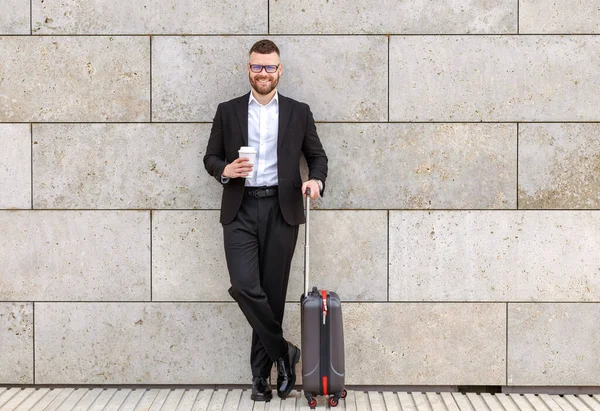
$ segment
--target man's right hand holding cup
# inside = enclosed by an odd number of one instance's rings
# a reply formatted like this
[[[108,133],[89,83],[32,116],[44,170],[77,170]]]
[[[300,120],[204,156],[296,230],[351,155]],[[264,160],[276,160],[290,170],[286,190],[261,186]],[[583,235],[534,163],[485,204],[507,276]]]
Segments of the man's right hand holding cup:
[[[223,177],[232,178],[247,177],[252,172],[253,166],[250,162],[248,157],[240,157],[235,160],[231,163],[226,166],[223,172]]]

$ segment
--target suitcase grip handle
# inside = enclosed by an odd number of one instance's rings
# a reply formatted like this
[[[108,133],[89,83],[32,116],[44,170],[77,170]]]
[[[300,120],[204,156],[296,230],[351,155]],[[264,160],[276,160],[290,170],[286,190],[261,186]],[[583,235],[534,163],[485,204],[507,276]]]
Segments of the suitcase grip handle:
[[[304,297],[308,296],[309,288],[309,221],[310,199],[310,188],[306,188],[306,201],[305,236],[305,259],[304,264],[305,284]]]

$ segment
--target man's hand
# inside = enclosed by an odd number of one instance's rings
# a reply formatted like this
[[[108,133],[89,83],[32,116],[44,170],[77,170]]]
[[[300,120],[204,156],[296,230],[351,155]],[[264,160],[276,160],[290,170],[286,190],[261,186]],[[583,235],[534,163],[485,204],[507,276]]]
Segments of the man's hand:
[[[247,177],[253,168],[252,164],[249,162],[249,158],[245,157],[240,157],[231,163],[226,166],[223,172],[223,177],[232,178]]]
[[[305,197],[306,195],[306,189],[310,187],[310,196],[311,200],[314,200],[321,197],[320,194],[320,190],[318,182],[314,180],[309,180],[305,182],[304,182],[302,186],[302,192]]]

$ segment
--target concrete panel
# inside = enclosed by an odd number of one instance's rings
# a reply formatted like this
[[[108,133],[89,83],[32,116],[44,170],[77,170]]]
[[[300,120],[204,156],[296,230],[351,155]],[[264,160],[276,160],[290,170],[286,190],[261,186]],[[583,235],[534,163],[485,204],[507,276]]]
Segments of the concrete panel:
[[[2,13],[0,13],[0,34],[30,34],[30,0],[2,0]]]
[[[250,353],[251,329],[236,303],[37,303],[36,308],[36,384],[58,384],[62,383],[79,384],[251,384]],[[286,316],[293,317],[291,323],[299,325],[299,312],[292,306]],[[292,335],[291,341],[299,341],[299,337]]]
[[[0,347],[3,347],[0,351],[0,384],[33,384],[33,303],[0,303]]]
[[[556,124],[519,124],[519,208],[530,209],[600,209],[600,123],[572,124]]]
[[[554,33],[569,34],[582,33],[587,34],[600,33],[600,8],[597,1],[565,0],[558,2],[551,0],[520,0],[519,5],[519,33]]]
[[[238,2],[230,0],[216,2],[208,0],[194,1],[178,1],[150,0],[142,2],[126,2],[115,0],[96,2],[83,2],[76,0],[65,0],[58,2],[39,0],[32,0],[33,34],[208,34],[226,33],[231,34],[266,33],[268,24],[267,19],[267,3],[261,0]]]
[[[87,211],[83,212],[63,211],[0,211],[0,259],[3,263],[0,275],[0,300],[25,301],[136,300],[148,300],[150,296],[150,231],[149,212],[123,211]]]
[[[283,73],[277,89],[284,95],[309,104],[316,120],[331,121],[387,121],[387,38],[382,36],[315,37],[311,36],[289,37],[270,37],[280,48]],[[153,80],[153,121],[212,121],[218,104],[251,91],[246,70],[249,48],[261,37],[157,37],[152,40]],[[367,88],[360,86],[365,83],[369,84]]]
[[[31,136],[29,124],[0,124],[0,146],[2,149],[0,152],[0,194],[0,208],[31,208]]]
[[[460,0],[448,0],[441,2],[433,2],[422,0],[407,2],[400,2],[393,0],[385,0],[378,2],[344,0],[327,2],[316,0],[301,0],[293,2],[275,1],[270,3],[270,33],[281,34],[374,34],[407,33],[459,34],[466,33],[504,34],[517,32],[517,1],[503,0],[493,3],[480,0],[467,2]]]
[[[422,303],[405,304],[374,303],[370,304],[346,304],[343,308],[344,314],[347,385],[504,385],[506,380],[505,374],[506,348],[506,311],[505,304],[446,303],[442,304]]]
[[[330,175],[325,196],[316,206],[323,208],[404,209],[409,208],[516,208],[516,193],[517,127],[513,124],[319,124],[318,129],[329,157]]]
[[[390,299],[398,301],[594,301],[600,300],[600,215],[592,212],[530,211],[488,211],[410,212],[390,211]]]
[[[152,225],[153,246],[152,261],[153,301],[233,301],[227,291],[230,285],[224,250],[222,228],[219,222],[219,211],[157,211],[153,213]]]
[[[88,37],[17,36],[13,37],[0,37],[0,78],[3,78],[3,92],[0,96],[0,122],[56,121],[148,121],[150,117],[150,40],[146,37],[108,37],[94,36]]]
[[[600,375],[597,371],[600,367],[600,335],[597,330],[600,319],[600,304],[559,304],[555,303],[539,304],[515,303],[508,306],[508,384],[520,386],[596,386],[600,384]]]
[[[140,209],[157,208],[220,208],[221,185],[204,170],[202,158],[210,132],[210,124],[35,124],[33,128],[34,182],[34,208],[136,208]]]
[[[600,117],[600,93],[595,92],[600,85],[600,77],[596,75],[600,68],[600,38],[590,36],[393,36],[390,41],[390,120],[398,121],[598,121]]]
[[[315,211],[310,213],[310,259],[309,288],[315,286],[337,292],[343,301],[387,301],[387,211]],[[304,291],[304,265],[305,225],[300,228],[290,276],[287,301],[300,301],[300,297]]]

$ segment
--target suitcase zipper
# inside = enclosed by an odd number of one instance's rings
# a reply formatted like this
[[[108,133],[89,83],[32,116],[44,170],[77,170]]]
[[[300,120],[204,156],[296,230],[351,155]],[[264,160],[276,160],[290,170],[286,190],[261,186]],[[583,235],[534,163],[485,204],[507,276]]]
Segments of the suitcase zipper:
[[[328,395],[328,385],[330,363],[329,359],[330,355],[329,350],[329,319],[327,305],[328,307],[328,296],[326,290],[322,290],[321,294],[322,300],[322,317],[323,319],[321,327],[321,391],[324,395]]]

